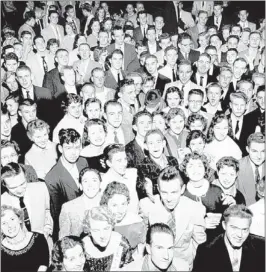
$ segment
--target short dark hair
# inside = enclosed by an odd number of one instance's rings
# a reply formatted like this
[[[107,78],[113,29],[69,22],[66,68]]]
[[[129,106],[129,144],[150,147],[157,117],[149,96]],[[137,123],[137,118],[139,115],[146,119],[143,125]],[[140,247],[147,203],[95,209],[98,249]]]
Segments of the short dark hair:
[[[3,167],[2,166],[1,173],[1,181],[4,182],[5,182],[6,177],[7,178],[16,176],[23,172],[24,174],[24,171],[20,165],[17,163],[11,162],[9,163]]]
[[[133,126],[137,124],[139,118],[143,116],[147,116],[151,118],[152,120],[152,117],[150,113],[146,111],[140,111],[136,113],[133,118],[132,125]]]
[[[62,147],[64,143],[70,144],[68,143],[76,143],[81,137],[79,133],[74,129],[68,128],[70,129],[61,129],[58,134],[59,138],[59,142]]]
[[[82,97],[76,94],[70,93],[69,93],[62,102],[61,107],[66,113],[66,111],[67,109],[70,104],[75,103],[80,103],[82,106],[83,101]]]
[[[153,241],[152,242],[152,237],[154,233],[165,233],[170,235],[174,239],[175,239],[175,235],[172,230],[169,226],[163,223],[156,223],[152,225],[148,228],[146,239],[146,243],[150,245]]]
[[[239,170],[239,164],[238,159],[237,161],[234,157],[230,156],[224,156],[226,157],[222,157],[216,164],[217,171],[219,172],[221,168],[225,167],[223,166],[233,167],[236,172],[240,171]]]
[[[33,18],[35,19],[36,18],[35,13],[34,11],[30,10],[31,11],[27,11],[25,14],[25,20],[26,22],[29,21]]]
[[[118,153],[119,152],[125,152],[125,147],[121,144],[111,144],[107,146],[104,149],[103,154],[105,158],[106,162],[107,160],[111,161],[114,154]]]
[[[36,35],[33,39],[33,44],[36,45],[36,40],[40,38],[44,40],[42,41],[45,41],[44,37],[40,35]]]
[[[228,222],[230,217],[246,218],[250,220],[250,225],[252,221],[253,214],[250,209],[249,209],[244,205],[243,204],[239,205],[235,204],[230,206],[224,211],[223,216],[223,222],[224,220],[226,224]]]
[[[252,142],[265,144],[265,135],[264,137],[263,133],[260,132],[256,132],[250,135],[249,136],[247,140],[247,145],[249,148]]]
[[[199,130],[195,130],[190,132],[189,133],[186,139],[186,146],[189,146],[192,140],[199,139],[197,138],[202,138],[205,144],[206,142],[206,138],[205,134],[201,131]]]
[[[180,173],[176,168],[177,167],[172,166],[168,166],[161,171],[159,176],[157,180],[158,186],[160,189],[160,182],[162,181],[166,182],[171,181],[175,179],[178,179],[180,184],[180,187],[182,187],[184,183],[183,179]]]
[[[6,54],[4,58],[4,62],[5,64],[7,60],[15,60],[18,64],[18,58],[16,54],[12,52],[8,53],[7,56]]]

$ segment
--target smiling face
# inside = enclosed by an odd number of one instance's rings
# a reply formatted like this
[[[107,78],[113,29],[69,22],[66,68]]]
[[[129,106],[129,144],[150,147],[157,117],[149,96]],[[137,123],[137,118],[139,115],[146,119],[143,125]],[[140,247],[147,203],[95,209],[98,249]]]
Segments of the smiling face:
[[[169,125],[170,129],[174,134],[179,135],[183,130],[185,125],[185,121],[183,117],[181,115],[177,115],[169,121]]]
[[[237,176],[236,170],[231,166],[224,165],[218,172],[218,177],[221,184],[224,189],[228,189],[232,187],[235,183]]]
[[[6,83],[9,88],[11,91],[12,92],[16,91],[17,89],[18,91],[18,82],[16,81],[16,77],[15,75],[11,75],[6,79]]]
[[[7,210],[3,212],[5,213],[1,215],[1,230],[3,234],[9,238],[14,238],[17,236],[21,229],[21,224],[22,222],[16,214],[11,210]]]
[[[120,46],[124,43],[124,35],[125,37],[123,30],[115,30],[114,32],[113,39],[114,39],[116,44]]]
[[[93,33],[99,33],[100,29],[100,23],[97,21],[96,21],[92,24],[91,28]]]
[[[122,55],[118,53],[114,53],[111,59],[110,58],[111,67],[115,69],[116,70],[121,70],[123,62],[123,57]]]
[[[9,163],[11,162],[18,163],[18,155],[16,151],[13,146],[7,146],[9,147],[5,147],[1,149],[1,166],[3,167]]]
[[[164,18],[159,16],[155,18],[155,22],[154,22],[156,30],[158,31],[159,29],[159,31],[162,30],[162,29],[164,25]]]
[[[127,165],[128,164],[127,157],[125,151],[120,151],[122,152],[118,152],[112,155],[112,158],[109,160],[107,160],[107,165],[113,169],[114,171],[120,175],[124,175],[126,171]]]
[[[58,23],[59,15],[57,13],[53,13],[49,16],[50,22],[51,23],[56,25]]]
[[[74,118],[76,118],[76,119],[80,118],[80,117],[82,113],[82,107],[81,103],[77,102],[79,103],[72,102],[67,108],[67,113]]]
[[[146,147],[148,151],[150,156],[153,158],[158,159],[162,156],[163,152],[166,142],[161,137],[161,135],[160,135],[156,133],[149,135],[147,138]]]
[[[17,77],[18,81],[22,87],[22,88],[27,89],[31,87],[32,83],[32,75],[30,71],[25,69],[26,70],[21,70],[17,71]]]
[[[103,47],[107,46],[108,44],[108,40],[109,38],[108,33],[104,32],[100,32],[98,37],[99,43],[100,46]]]
[[[45,149],[48,143],[49,139],[48,131],[47,128],[41,128],[43,129],[38,129],[34,130],[33,135],[32,133],[31,138],[35,145],[42,149]]]
[[[193,94],[189,96],[188,101],[188,106],[189,110],[193,113],[198,113],[200,110],[203,104],[203,97],[201,95],[197,94]]]
[[[245,112],[246,108],[246,104],[245,100],[241,98],[238,98],[234,97],[232,102],[230,102],[230,107],[232,111],[232,115],[233,114],[237,117],[241,117]]]
[[[136,101],[136,97],[135,86],[134,84],[130,85],[125,86],[123,91],[121,92],[120,90],[120,96],[123,101],[127,104],[130,105],[134,105],[135,101]]]
[[[41,38],[37,38],[35,41],[35,48],[37,51],[38,52],[44,52],[46,49],[46,44],[43,38],[39,37]]]
[[[190,181],[195,182],[199,181],[203,179],[205,174],[205,168],[203,162],[199,159],[193,159],[191,158],[187,164],[186,168],[186,172],[188,177]]]
[[[87,114],[89,120],[94,119],[100,119],[101,117],[101,111],[100,106],[98,102],[96,102],[92,103],[88,104],[88,105],[85,110]]]
[[[121,222],[125,216],[127,212],[128,206],[128,201],[126,196],[122,194],[114,194],[110,200],[108,202],[108,208],[112,213],[115,216],[116,222]]]
[[[213,129],[214,133],[214,136],[217,141],[223,141],[227,136],[229,131],[229,127],[228,120],[223,119],[221,122],[216,124]]]
[[[230,217],[229,218],[227,223],[223,222],[223,227],[225,230],[225,235],[231,245],[232,246],[237,248],[241,247],[247,238],[249,234],[250,231],[251,219],[246,218],[232,217],[234,216]]]
[[[156,58],[150,57],[152,58],[147,58],[145,62],[145,66],[147,70],[150,75],[154,75],[157,71],[158,66],[158,62],[157,62]]]
[[[27,105],[22,106],[18,112],[24,122],[27,124],[31,121],[35,120],[36,118],[37,111],[36,106],[36,104],[35,104],[31,106],[25,106]]]
[[[148,253],[151,257],[151,259],[153,263],[157,268],[161,270],[165,270],[169,267],[172,262],[174,254],[174,240],[171,234],[161,232],[157,232],[152,235],[152,241],[150,245],[147,245],[147,249]]]
[[[179,78],[182,84],[186,84],[190,79],[192,75],[193,72],[191,66],[189,65],[180,65],[179,68]]]
[[[179,202],[181,195],[183,192],[185,188],[184,185],[181,189],[180,182],[176,177],[175,179],[168,181],[164,181],[160,180],[159,183],[159,191],[162,201],[164,205],[168,210],[172,211],[175,209]]]
[[[233,65],[233,74],[236,79],[240,79],[244,73],[245,73],[247,68],[246,67],[246,62],[240,61],[236,61]]]
[[[86,260],[84,252],[81,246],[82,245],[77,244],[72,248],[70,248],[65,251],[63,261],[63,265],[66,271],[83,271],[84,265]]]
[[[9,114],[1,114],[1,135],[4,137],[9,137],[11,134],[11,129],[12,129],[11,125],[11,121],[8,115]]]
[[[189,147],[193,153],[195,151],[198,152],[200,154],[202,154],[205,146],[205,144],[204,140],[200,137],[195,139],[194,139],[190,141],[190,143]]]
[[[91,125],[88,130],[88,138],[91,144],[95,146],[102,146],[104,144],[106,136],[106,132],[105,132],[103,127],[102,125],[94,124],[95,125]]]
[[[140,135],[141,137],[145,137],[146,133],[152,128],[152,121],[151,117],[147,115],[143,115],[138,118],[136,125],[133,126],[134,130],[138,131],[137,132],[137,135]]]
[[[100,189],[100,181],[99,177],[95,172],[91,171],[87,171],[83,176],[81,182],[82,189],[84,194],[89,198],[92,199],[99,193]]]
[[[164,133],[166,129],[166,122],[164,118],[159,114],[158,114],[154,116],[152,122],[152,129],[160,129],[161,132]]]
[[[263,164],[265,160],[265,145],[266,144],[262,143],[251,142],[250,146],[248,147],[247,148],[248,153],[251,160],[255,165],[259,166]]]
[[[112,226],[106,221],[101,221],[90,218],[90,228],[92,239],[94,243],[102,248],[106,248],[110,241],[111,236],[112,232]]]

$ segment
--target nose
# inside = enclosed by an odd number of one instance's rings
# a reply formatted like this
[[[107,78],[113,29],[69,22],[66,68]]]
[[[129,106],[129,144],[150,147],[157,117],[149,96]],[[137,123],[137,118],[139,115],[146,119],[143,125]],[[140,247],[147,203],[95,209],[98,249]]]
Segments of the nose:
[[[168,250],[165,250],[163,254],[163,258],[166,260],[170,259],[169,258],[169,254]]]

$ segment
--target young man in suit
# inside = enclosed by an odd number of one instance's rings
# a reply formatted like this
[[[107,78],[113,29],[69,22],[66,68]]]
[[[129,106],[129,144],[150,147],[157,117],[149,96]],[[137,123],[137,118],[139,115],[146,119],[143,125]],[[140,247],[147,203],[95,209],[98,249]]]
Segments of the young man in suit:
[[[263,121],[265,117],[265,85],[258,87],[258,89],[256,95],[256,102],[258,106],[258,108],[244,116],[243,125],[244,126],[243,133],[243,142],[245,145],[249,136],[249,135],[255,132],[264,132],[263,125],[264,123],[265,125],[265,121]],[[248,154],[245,151],[244,154]]]
[[[218,65],[218,53],[216,47],[212,46],[213,45],[208,45],[205,49],[205,53],[209,54],[211,58],[210,68],[208,72],[208,75],[213,77],[214,81],[217,81],[217,77],[218,77],[220,71],[220,67]]]
[[[8,205],[18,209],[23,209],[24,215],[24,220],[26,228],[30,231],[42,233],[49,242],[50,246],[51,245],[50,241],[53,230],[53,220],[51,216],[50,209],[50,199],[48,191],[46,185],[42,182],[27,182],[24,170],[23,170],[19,164],[11,162],[1,169],[1,175],[3,184],[7,190],[1,197],[1,205]]]
[[[206,211],[205,207],[182,195],[185,189],[184,183],[179,171],[174,166],[168,166],[160,174],[158,178],[158,187],[159,195],[154,196],[154,203],[148,197],[141,200],[140,203],[140,208],[145,217],[149,220],[149,224],[151,225],[155,223],[165,223],[170,227],[175,235],[174,246],[174,256],[177,256],[187,262],[190,272],[193,266],[193,262],[198,245],[206,242],[205,223],[204,218]]]
[[[146,33],[146,36],[147,40],[146,44],[148,51],[150,54],[154,54],[160,50],[161,49],[158,42],[156,40],[156,31],[155,26],[151,25],[153,26],[148,26]]]
[[[209,272],[213,271],[222,272],[226,271],[230,272],[237,271],[243,272],[252,271],[256,266],[256,271],[261,272],[265,269],[264,259],[265,249],[264,241],[250,235],[250,227],[252,220],[252,214],[250,210],[243,205],[232,205],[224,212],[222,225],[226,233],[220,235],[214,240],[208,243],[204,243],[198,247],[194,265],[193,271],[198,272],[204,271]]]
[[[60,41],[60,45],[62,42],[62,40],[64,36],[64,30],[62,26],[58,24],[59,19],[59,15],[56,10],[51,10],[50,12],[49,10],[49,15],[48,17],[50,21],[49,25],[43,29],[41,33],[47,43],[49,39],[54,38]]]
[[[87,161],[83,158],[79,157],[82,147],[80,134],[73,129],[61,129],[59,133],[59,150],[61,154],[62,154],[57,163],[48,173],[45,178],[45,182],[47,186],[50,195],[51,205],[51,214],[53,218],[54,222],[53,240],[56,241],[58,240],[59,228],[59,217],[61,210],[62,205],[66,202],[74,199],[81,195],[79,183],[79,172],[83,169],[88,166]]]
[[[152,127],[152,117],[150,113],[146,111],[140,111],[134,115],[132,125],[133,129],[136,133],[134,140],[127,144],[125,149],[127,154],[128,166],[136,168],[138,164],[140,164],[144,158],[145,157],[144,148],[144,139],[146,134]]]
[[[45,15],[44,5],[36,3],[35,2],[34,9],[36,19],[36,23],[33,29],[34,29],[35,32],[37,36],[39,36],[41,35],[41,31],[46,27],[46,20],[44,19]]]
[[[63,84],[61,80],[60,71],[62,67],[68,65],[69,59],[69,54],[67,50],[63,49],[59,49],[56,51],[55,58],[55,62],[57,63],[57,67],[45,74],[43,82],[43,87],[50,89],[52,92],[53,97],[56,98],[61,94],[65,92],[65,89]]]
[[[133,36],[135,41],[137,42],[140,41],[144,41],[146,40],[146,36],[148,27],[147,20],[147,12],[143,10],[144,11],[139,11],[137,14],[137,21],[139,22],[139,26],[136,28],[134,30]]]
[[[208,13],[206,11],[200,10],[198,16],[198,23],[193,27],[188,29],[187,32],[190,36],[191,36],[194,47],[194,49],[198,48],[198,37],[199,33],[204,32],[207,30],[206,24],[207,22],[208,17]]]
[[[117,143],[125,145],[132,141],[134,137],[131,124],[130,126],[123,124],[122,125],[123,113],[123,108],[120,102],[119,102],[115,100],[110,100],[104,104],[104,112],[103,116],[107,121],[107,127],[106,144],[110,144]]]
[[[126,75],[126,74],[122,68],[124,59],[124,55],[122,51],[120,49],[116,49],[111,53],[110,58],[110,62],[111,66],[109,70],[106,72],[104,86],[108,88],[110,88],[116,90],[120,87],[121,84],[123,79],[125,79]]]
[[[198,60],[200,54],[201,53],[192,49],[191,48],[191,44],[192,40],[191,36],[187,33],[183,33],[179,35],[178,42],[178,46],[180,50],[179,50],[178,55],[178,59],[179,63],[182,59],[189,60],[192,64]]]
[[[209,17],[206,24],[207,26],[211,26],[216,25],[219,32],[223,26],[227,24],[225,16],[223,16],[223,2],[221,1],[214,1],[213,8],[213,15]]]
[[[257,201],[256,196],[256,185],[265,175],[264,169],[265,155],[265,137],[261,132],[257,132],[252,134],[248,137],[246,148],[249,155],[242,158],[239,163],[239,171],[238,175],[237,186],[239,190],[244,196],[246,201],[246,205],[248,206],[255,203]]]
[[[207,15],[208,17],[212,15],[213,11],[213,7],[214,3],[211,1],[193,1],[192,12],[191,10],[192,15],[195,15],[193,16],[198,17],[199,15],[199,11],[201,11],[202,10],[207,12]]]
[[[94,68],[99,67],[100,69],[101,65],[97,62],[96,62],[93,60],[91,60],[90,55],[91,55],[90,46],[86,43],[81,43],[78,48],[78,53],[80,57],[80,60],[77,60],[73,65],[74,70],[76,71],[79,78],[77,81],[78,84],[84,84],[85,82],[89,82],[91,77],[91,72]]]
[[[177,81],[177,66],[178,50],[176,47],[172,46],[169,46],[164,50],[165,54],[166,65],[162,68],[158,70],[159,74],[160,74],[166,77],[172,81],[170,82],[174,82]]]
[[[37,117],[37,107],[36,102],[35,102],[31,99],[24,99],[20,101],[18,109],[18,116],[20,116],[20,121],[12,128],[11,133],[11,140],[16,142],[18,145],[20,150],[21,156],[22,161],[24,161],[24,157],[27,152],[28,152],[32,145],[32,141],[28,138],[27,133],[27,126],[29,122],[36,119]]]
[[[140,1],[139,0],[136,4],[136,8],[135,9],[137,15],[140,11],[144,11],[145,9],[144,2]],[[147,23],[148,25],[152,25],[153,23],[153,16],[151,14],[147,13]]]
[[[211,59],[210,55],[206,53],[202,53],[199,57],[198,61],[196,61],[196,70],[193,74],[190,80],[202,88],[205,89],[209,83],[217,81],[214,77],[209,75],[208,72],[210,68],[211,63]]]
[[[16,73],[17,79],[21,86],[21,91],[19,94],[22,99],[31,99],[35,101],[37,105],[37,116],[43,120],[47,122],[53,127],[54,123],[53,121],[54,115],[54,103],[52,94],[50,90],[46,88],[35,86],[33,83],[34,75],[33,77],[32,70],[27,66],[19,66]]]
[[[159,68],[157,57],[153,55],[148,55],[145,60],[145,67],[148,74],[148,75],[153,76],[155,80],[154,89],[158,89],[160,92],[161,96],[162,96],[165,86],[168,83],[170,83],[170,79],[164,76],[158,72],[158,66]]]
[[[31,70],[34,77],[33,82],[35,86],[42,87],[43,85],[43,81],[45,73],[48,72],[48,53],[46,49],[46,43],[43,37],[41,36],[35,36],[33,40],[33,47],[36,51],[36,53],[34,54],[29,54],[27,59],[26,60],[26,64]]]
[[[80,20],[77,18],[76,17],[75,10],[73,6],[71,5],[67,5],[65,8],[65,13],[66,17],[65,22],[66,22],[70,23],[73,29],[74,34],[79,34],[80,32]]]
[[[190,90],[195,89],[200,89],[204,90],[201,87],[191,81],[191,77],[193,73],[192,68],[191,62],[187,60],[182,60],[178,65],[178,72],[179,80],[171,83],[166,84],[165,87],[163,97],[164,99],[166,91],[169,87],[178,87],[184,94],[184,105],[186,106],[188,103],[188,94]]]
[[[252,32],[256,30],[256,24],[248,21],[248,17],[249,15],[248,10],[244,9],[240,9],[238,13],[238,18],[241,20],[237,23],[242,27],[242,29],[246,28],[250,28]]]
[[[120,49],[122,52],[124,57],[123,62],[123,70],[126,72],[131,72],[135,71],[140,68],[140,66],[136,51],[134,46],[124,42],[124,37],[125,35],[123,30],[121,26],[114,26],[113,30],[112,31],[112,38],[113,38],[115,42],[107,47],[107,50],[110,55],[115,49]]]
[[[248,64],[244,58],[238,58],[234,61],[232,71],[233,72],[232,83],[235,92],[237,89],[237,84],[243,77],[247,70],[247,66]]]

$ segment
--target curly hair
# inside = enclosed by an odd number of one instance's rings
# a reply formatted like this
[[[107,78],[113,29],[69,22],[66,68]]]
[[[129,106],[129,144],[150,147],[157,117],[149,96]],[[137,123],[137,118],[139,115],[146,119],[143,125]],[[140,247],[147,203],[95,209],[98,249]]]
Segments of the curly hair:
[[[121,152],[125,152],[125,146],[124,146],[121,144],[111,144],[105,147],[103,152],[105,160],[107,161],[107,160],[111,161],[113,157],[114,154]]]
[[[197,138],[202,138],[204,143],[206,144],[206,137],[204,133],[202,131],[198,130],[196,130],[189,132],[189,133],[186,139],[186,146],[189,147],[192,140],[199,139]]]
[[[214,135],[214,128],[216,124],[223,122],[221,121],[226,120],[228,123],[228,137],[229,135],[232,139],[233,135],[232,122],[230,118],[224,113],[216,113],[216,114],[213,118],[209,127],[207,135],[207,143],[208,143],[212,142],[215,136]]]
[[[88,172],[95,172],[93,173],[97,174],[98,177],[100,182],[102,182],[102,180],[100,172],[98,170],[91,168],[87,167],[85,168],[80,171],[79,178],[79,183],[82,183],[83,176]]]
[[[179,95],[180,101],[179,105],[181,105],[184,98],[184,92],[177,87],[173,86],[174,87],[169,87],[166,91],[164,101],[165,99],[165,104],[166,102],[167,106],[169,106],[167,101],[168,97],[168,94],[173,93],[177,93]]]
[[[91,19],[89,24],[87,28],[87,35],[90,36],[88,35],[92,34],[92,27],[95,22],[98,22],[100,26],[100,22],[99,19],[98,19],[95,17]]]
[[[200,154],[196,151],[185,155],[185,157],[181,165],[180,166],[180,170],[188,177],[186,169],[188,164],[191,159],[194,160],[201,160],[203,164],[205,169],[205,173],[204,178],[208,178],[208,174],[210,170],[210,168],[209,163],[207,158],[204,154]]]
[[[63,260],[65,256],[65,252],[69,249],[71,249],[75,247],[76,245],[80,245],[82,249],[84,254],[84,259],[85,257],[85,249],[84,244],[81,238],[74,236],[65,236],[54,244],[52,252],[51,265],[53,269],[52,271],[62,271],[63,269]]]
[[[108,203],[111,198],[116,194],[124,195],[127,199],[128,204],[130,201],[130,197],[128,188],[125,184],[118,182],[114,181],[107,185],[107,186],[103,193],[100,203],[100,206],[108,206]]]
[[[24,223],[24,213],[22,209],[18,209],[12,206],[8,205],[2,205],[1,208],[1,217],[3,217],[4,216],[6,211],[11,210],[13,211],[15,215],[19,218],[19,221],[20,219],[22,223],[20,224],[23,225]]]
[[[207,120],[203,115],[196,113],[196,114],[194,113],[190,115],[187,120],[187,129],[191,130],[190,129],[190,125],[194,122],[198,120],[202,122],[201,123],[203,124],[203,132],[206,130],[207,126]]]
[[[97,206],[99,207],[94,207],[90,210],[85,211],[85,215],[83,221],[83,232],[88,235],[91,236],[90,227],[90,221],[91,219],[99,221],[105,221],[110,225],[113,227],[115,226],[115,218],[114,216],[109,209],[105,206]]]
[[[46,129],[48,134],[49,134],[50,130],[50,126],[44,121],[39,119],[35,119],[37,120],[34,120],[28,123],[27,128],[27,136],[28,136],[30,140],[32,136],[36,130],[41,130]]]
[[[1,140],[1,150],[3,150],[3,148],[10,147],[14,148],[14,149],[18,155],[19,157],[20,153],[20,149],[18,145],[15,141]]]
[[[168,113],[167,113],[165,117],[166,121],[166,124],[169,129],[170,127],[170,121],[177,116],[181,116],[183,119],[185,124],[186,120],[186,116],[184,112],[181,108],[173,108],[171,109],[170,109]],[[185,128],[185,125],[184,126]]]
[[[82,97],[76,94],[70,93],[69,93],[62,102],[61,105],[62,110],[66,113],[67,111],[68,106],[73,103],[80,103],[82,106],[83,101]]]

